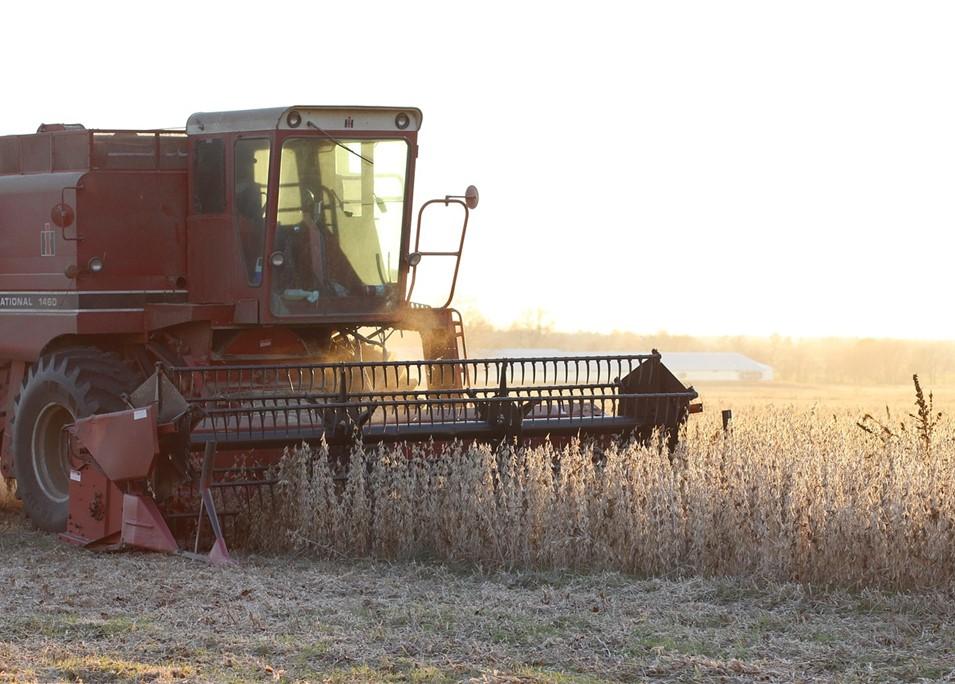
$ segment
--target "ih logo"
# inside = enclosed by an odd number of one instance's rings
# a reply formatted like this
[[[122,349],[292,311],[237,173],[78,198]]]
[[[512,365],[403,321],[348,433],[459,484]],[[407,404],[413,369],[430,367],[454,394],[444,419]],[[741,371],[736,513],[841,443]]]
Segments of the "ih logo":
[[[41,237],[40,256],[55,256],[55,234],[50,223],[45,223],[43,228],[40,233]]]
[[[353,128],[354,126],[354,122],[352,116],[347,116],[344,122],[344,127],[347,128]]]

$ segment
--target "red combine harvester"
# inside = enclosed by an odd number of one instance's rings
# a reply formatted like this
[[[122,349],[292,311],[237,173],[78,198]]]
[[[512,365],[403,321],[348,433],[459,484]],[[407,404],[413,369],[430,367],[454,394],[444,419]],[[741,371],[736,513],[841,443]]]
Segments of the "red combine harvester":
[[[176,552],[193,536],[213,561],[228,558],[222,527],[225,495],[270,484],[266,472],[287,446],[324,439],[334,453],[344,453],[359,440],[365,443],[465,440],[539,440],[550,437],[668,434],[673,440],[695,397],[662,365],[659,354],[555,358],[467,359],[462,317],[451,306],[469,215],[479,202],[477,190],[424,203],[413,217],[412,191],[421,112],[414,108],[304,107],[194,114],[184,130],[89,130],[79,125],[42,125],[36,134],[0,138],[0,471],[15,481],[26,513],[38,527],[90,548],[136,547]],[[447,258],[454,267],[447,302],[433,308],[410,300],[420,263],[431,258]],[[451,249],[429,251],[422,246],[422,215],[437,206],[461,213],[460,237]],[[395,332],[421,335],[421,360],[390,360],[388,344]]]

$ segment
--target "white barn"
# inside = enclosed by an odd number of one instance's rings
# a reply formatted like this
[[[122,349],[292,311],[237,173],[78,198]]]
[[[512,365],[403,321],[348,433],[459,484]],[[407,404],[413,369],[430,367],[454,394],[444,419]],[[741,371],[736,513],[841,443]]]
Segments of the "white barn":
[[[772,367],[754,360],[740,353],[734,352],[662,352],[662,359],[665,365],[682,381],[696,382],[719,381],[757,382],[774,380]]]

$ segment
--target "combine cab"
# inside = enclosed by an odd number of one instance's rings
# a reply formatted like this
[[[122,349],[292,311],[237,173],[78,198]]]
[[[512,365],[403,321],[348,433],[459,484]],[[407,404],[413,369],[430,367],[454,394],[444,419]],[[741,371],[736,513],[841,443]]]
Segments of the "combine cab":
[[[0,415],[2,474],[16,481],[26,512],[38,526],[95,549],[131,546],[181,552],[186,537],[215,560],[228,558],[222,523],[225,492],[268,487],[267,469],[291,445],[325,440],[334,456],[344,459],[355,444],[465,440],[530,442],[575,437],[651,436],[656,430],[673,442],[696,397],[662,365],[659,354],[523,359],[468,359],[461,316],[451,307],[470,212],[478,205],[477,189],[425,203],[412,216],[412,190],[421,112],[408,108],[295,108],[192,115],[184,131],[97,131],[73,125],[42,126],[36,134],[0,138]],[[448,299],[441,307],[421,306],[411,300],[419,268],[435,257],[454,262]],[[426,250],[421,217],[436,210],[456,211],[461,229],[452,249]],[[388,346],[396,333],[421,337],[418,360],[394,360]]]

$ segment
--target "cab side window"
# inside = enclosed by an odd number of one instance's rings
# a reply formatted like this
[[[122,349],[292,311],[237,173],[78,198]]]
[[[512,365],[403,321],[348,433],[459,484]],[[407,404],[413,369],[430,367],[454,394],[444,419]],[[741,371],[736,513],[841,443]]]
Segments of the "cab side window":
[[[220,214],[225,212],[226,201],[225,154],[224,142],[220,139],[208,139],[196,141],[194,151],[194,163],[193,176],[194,180],[193,201],[194,214]]]

